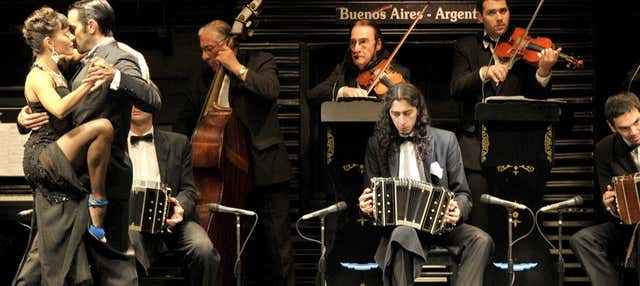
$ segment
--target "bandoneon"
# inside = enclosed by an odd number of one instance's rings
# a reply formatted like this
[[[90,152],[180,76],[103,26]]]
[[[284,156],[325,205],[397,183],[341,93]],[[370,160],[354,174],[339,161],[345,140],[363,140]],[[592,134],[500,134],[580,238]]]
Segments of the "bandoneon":
[[[373,209],[374,225],[387,226],[397,226],[401,225],[408,226],[433,234],[439,234],[446,230],[448,226],[445,222],[445,216],[448,211],[448,204],[454,197],[454,193],[440,186],[434,186],[428,183],[404,178],[387,178],[375,177],[370,179],[371,187],[373,191]]]
[[[624,224],[634,224],[640,221],[640,198],[638,194],[638,189],[640,182],[640,173],[635,173],[633,174],[613,177],[612,182],[615,193],[615,199],[617,206],[619,215]]]
[[[129,209],[129,230],[154,234],[166,231],[165,223],[169,213],[171,189],[166,184],[150,181],[134,180],[130,196]]]

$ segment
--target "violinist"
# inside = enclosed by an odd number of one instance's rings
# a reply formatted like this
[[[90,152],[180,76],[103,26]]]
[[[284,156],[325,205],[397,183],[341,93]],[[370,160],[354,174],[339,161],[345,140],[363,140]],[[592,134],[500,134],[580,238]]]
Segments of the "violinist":
[[[479,138],[479,131],[474,117],[475,105],[484,98],[491,96],[509,96],[522,95],[529,97],[545,98],[549,96],[551,91],[551,84],[550,80],[552,67],[557,62],[560,49],[545,49],[540,52],[540,59],[537,67],[530,66],[523,61],[516,61],[509,70],[508,63],[495,55],[495,42],[504,41],[510,36],[513,28],[510,24],[510,11],[506,0],[477,0],[478,19],[483,25],[483,31],[474,36],[465,37],[457,41],[454,47],[453,63],[450,90],[451,95],[462,104],[460,133],[458,137],[461,148],[465,169],[472,192],[474,201],[479,201],[481,195],[487,192],[488,187],[485,178],[481,175],[480,154],[481,146]],[[479,204],[474,207],[472,217],[475,225],[487,230],[487,214],[486,205]]]
[[[309,91],[307,97],[310,103],[314,104],[318,104],[325,101],[335,101],[339,98],[344,97],[367,97],[367,87],[359,85],[357,79],[362,72],[366,72],[374,68],[389,56],[389,52],[384,46],[383,39],[380,30],[373,22],[365,20],[359,20],[351,27],[349,47],[345,54],[343,61],[336,66],[331,74],[322,82]],[[392,61],[392,70],[402,75],[404,81],[409,81],[410,74],[408,69]]]
[[[253,272],[259,285],[293,285],[294,280],[293,257],[288,217],[289,205],[288,196],[289,180],[291,176],[291,169],[277,117],[277,100],[279,93],[279,85],[276,62],[271,54],[263,52],[245,51],[236,52],[225,45],[230,36],[231,28],[225,21],[215,20],[201,27],[198,33],[200,44],[202,61],[206,64],[201,71],[193,76],[191,93],[187,97],[184,105],[173,127],[174,131],[190,136],[199,120],[198,116],[203,106],[215,72],[221,64],[228,72],[221,89],[218,103],[223,106],[230,106],[241,125],[246,131],[251,162],[251,170],[253,185],[247,199],[247,205],[259,215],[258,233],[260,238],[255,242],[261,244],[255,249],[262,249],[260,258],[264,259],[260,265],[266,266],[259,269],[264,273]]]

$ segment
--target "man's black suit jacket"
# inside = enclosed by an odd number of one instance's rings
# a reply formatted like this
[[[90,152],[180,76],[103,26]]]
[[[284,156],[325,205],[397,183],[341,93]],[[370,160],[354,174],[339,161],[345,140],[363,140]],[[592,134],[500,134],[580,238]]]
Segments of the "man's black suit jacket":
[[[433,127],[429,127],[431,140],[428,148],[428,152],[422,163],[426,177],[426,181],[433,184],[437,183],[453,192],[461,210],[461,221],[466,220],[469,216],[472,206],[472,199],[470,191],[465,175],[459,146],[454,133]],[[365,185],[369,184],[369,179],[373,177],[398,177],[399,171],[400,152],[393,152],[389,160],[385,160],[375,135],[369,138],[365,155],[365,166],[366,172],[365,181]],[[435,161],[444,171],[442,177],[438,182],[432,182],[430,167]],[[388,161],[388,165],[383,164]]]
[[[319,105],[323,102],[328,101],[335,101],[337,98],[337,93],[340,88],[344,86],[353,87],[358,87],[356,80],[360,72],[350,58],[337,65],[329,76],[307,92],[307,101],[312,105]],[[392,63],[393,70],[401,74],[406,82],[410,82],[411,79],[410,70],[394,61]]]
[[[475,104],[482,101],[482,88],[484,85],[484,94],[485,98],[491,96],[505,96],[522,95],[531,98],[545,98],[549,96],[551,89],[551,81],[543,88],[536,79],[536,68],[528,65],[522,61],[517,61],[509,72],[506,79],[497,86],[490,81],[483,83],[480,78],[479,71],[482,66],[493,64],[491,49],[484,47],[482,33],[476,35],[463,38],[457,41],[454,47],[454,51],[452,71],[450,86],[450,92],[453,97],[461,102],[462,106],[461,114],[462,118],[461,126],[466,129],[474,125],[474,118]]]
[[[96,48],[95,55],[103,58],[121,72],[120,84],[118,90],[111,90],[109,84],[105,84],[102,88],[86,95],[82,101],[73,112],[73,121],[76,126],[97,118],[105,118],[109,119],[114,129],[114,136],[111,151],[111,156],[107,172],[106,186],[107,196],[110,201],[110,205],[105,224],[110,245],[123,252],[128,246],[127,226],[128,222],[128,203],[132,180],[132,172],[131,163],[128,157],[126,141],[129,129],[132,103],[142,110],[149,112],[160,109],[161,105],[160,95],[143,79],[136,59],[130,54],[118,48],[117,43],[114,41],[108,44]],[[72,89],[76,89],[87,76],[88,64],[81,64],[72,79]],[[118,203],[125,202],[123,206]]]
[[[196,207],[198,200],[198,194],[195,187],[193,173],[192,165],[191,146],[187,137],[181,134],[161,130],[154,128],[154,143],[156,151],[159,170],[162,183],[166,183],[171,189],[173,197],[177,199],[184,210],[184,220],[189,220],[198,221],[198,217],[196,213]]]
[[[245,83],[233,75],[230,75],[229,101],[235,115],[246,129],[250,145],[253,185],[262,186],[288,181],[291,175],[291,169],[277,116],[278,108],[277,100],[280,89],[277,73],[277,68],[273,55],[263,52],[245,52],[238,55],[239,62],[244,64],[248,69]],[[179,115],[172,129],[176,132],[191,136],[195,128],[211,82],[214,74],[210,67],[206,66],[194,80],[191,91],[182,110]]]
[[[119,90],[111,90],[108,83],[97,91],[87,94],[83,100],[73,111],[73,121],[76,126],[97,118],[108,118],[114,127],[114,136],[111,153],[111,159],[108,171],[107,186],[108,197],[113,198],[128,199],[131,186],[131,165],[129,160],[126,156],[127,145],[126,141],[130,125],[131,107],[133,103],[140,109],[148,112],[152,112],[160,109],[161,105],[160,95],[143,79],[135,57],[117,47],[117,43],[115,41],[95,49],[95,56],[102,57],[120,71],[121,75]],[[87,76],[88,63],[80,66],[72,79],[72,89],[76,89]]]

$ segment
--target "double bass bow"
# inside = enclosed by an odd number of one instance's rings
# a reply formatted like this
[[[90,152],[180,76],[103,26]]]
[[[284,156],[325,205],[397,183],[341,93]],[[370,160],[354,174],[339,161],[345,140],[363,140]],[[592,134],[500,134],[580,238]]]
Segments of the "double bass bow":
[[[245,130],[235,115],[231,107],[219,104],[220,94],[225,76],[233,76],[220,64],[216,70],[214,79],[211,84],[196,127],[193,133],[191,141],[193,170],[195,182],[200,197],[198,203],[197,210],[201,225],[205,228],[211,240],[222,257],[215,285],[228,285],[232,283],[236,252],[235,237],[229,233],[235,226],[235,221],[233,217],[221,214],[212,215],[207,207],[212,203],[239,208],[244,208],[247,195],[252,187],[252,178],[248,145],[245,139]],[[262,6],[262,0],[254,0],[245,6],[236,18],[231,29],[230,36],[225,43],[232,51],[237,51],[237,40],[246,33],[245,28],[249,28],[252,23],[251,19],[259,14]],[[233,91],[229,90],[229,98]]]

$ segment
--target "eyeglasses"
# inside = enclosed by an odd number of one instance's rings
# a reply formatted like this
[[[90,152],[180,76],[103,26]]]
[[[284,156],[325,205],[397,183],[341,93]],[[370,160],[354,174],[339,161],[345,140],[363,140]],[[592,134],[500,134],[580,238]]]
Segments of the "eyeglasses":
[[[223,44],[224,44],[224,39],[214,43],[216,44],[214,45],[208,45],[201,47],[201,50],[202,52],[211,53],[215,52],[218,47],[219,46]]]

